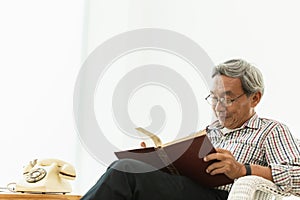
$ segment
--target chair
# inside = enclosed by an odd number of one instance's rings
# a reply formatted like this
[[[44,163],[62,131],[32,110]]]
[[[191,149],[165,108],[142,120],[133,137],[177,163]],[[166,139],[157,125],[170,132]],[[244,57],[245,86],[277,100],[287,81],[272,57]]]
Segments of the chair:
[[[282,199],[291,195],[290,193],[283,192],[279,190],[277,186],[272,182],[268,180],[258,176],[250,175],[252,176],[245,176],[240,178],[235,181],[229,194],[228,200],[261,200],[259,199],[266,200],[278,200]]]
[[[229,194],[228,200],[261,200],[259,199],[266,200],[274,200],[287,199],[283,197],[287,197],[291,196],[291,193],[284,192],[279,190],[277,186],[272,182],[268,180],[258,176],[250,175],[252,176],[245,176],[240,178],[235,181]],[[296,140],[300,147],[300,139],[297,138]],[[299,197],[295,197],[296,199],[300,199]],[[289,199],[291,198],[286,198]]]

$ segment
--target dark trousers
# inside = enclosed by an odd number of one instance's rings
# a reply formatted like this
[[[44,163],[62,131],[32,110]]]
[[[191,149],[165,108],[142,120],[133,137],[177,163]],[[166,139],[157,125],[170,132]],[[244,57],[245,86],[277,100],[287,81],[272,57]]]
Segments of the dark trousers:
[[[84,200],[165,200],[226,200],[229,192],[220,190],[205,188],[197,184],[191,180],[183,176],[171,175],[155,169],[147,164],[135,160],[125,159],[114,162],[107,170],[99,180],[81,199]]]

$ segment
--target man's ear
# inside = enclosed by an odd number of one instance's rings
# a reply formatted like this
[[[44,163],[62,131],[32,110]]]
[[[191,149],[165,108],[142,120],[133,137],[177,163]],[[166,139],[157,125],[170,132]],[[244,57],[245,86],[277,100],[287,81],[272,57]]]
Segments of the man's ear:
[[[262,96],[261,92],[257,92],[253,94],[252,94],[250,98],[251,98],[251,105],[252,107],[256,107],[257,105],[260,101]]]

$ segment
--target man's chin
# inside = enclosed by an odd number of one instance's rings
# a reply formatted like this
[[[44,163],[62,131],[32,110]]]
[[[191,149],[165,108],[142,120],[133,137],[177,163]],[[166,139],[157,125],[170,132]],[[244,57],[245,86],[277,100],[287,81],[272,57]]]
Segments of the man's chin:
[[[224,117],[219,117],[217,118],[220,123],[220,124],[224,125],[226,122],[226,118]]]
[[[225,120],[225,118],[221,119],[223,118],[218,118],[219,123],[224,127],[228,128],[226,127],[230,126],[230,124],[228,120]]]

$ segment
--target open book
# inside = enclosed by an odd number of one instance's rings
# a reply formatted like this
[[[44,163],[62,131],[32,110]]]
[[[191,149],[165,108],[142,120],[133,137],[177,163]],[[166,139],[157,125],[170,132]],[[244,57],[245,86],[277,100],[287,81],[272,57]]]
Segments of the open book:
[[[168,173],[176,175],[180,175],[188,177],[203,186],[208,187],[214,187],[231,183],[234,181],[228,178],[225,174],[212,175],[209,174],[205,171],[208,166],[214,162],[219,162],[217,161],[204,162],[203,159],[206,155],[216,152],[213,146],[210,141],[206,135],[206,131],[204,130],[180,139],[174,141],[169,143],[163,144],[162,143],[158,136],[142,128],[137,128],[137,130],[147,135],[153,140],[155,147],[149,147],[129,150],[123,151],[115,152],[116,156],[120,159],[127,158],[135,159],[149,164],[156,168]]]

